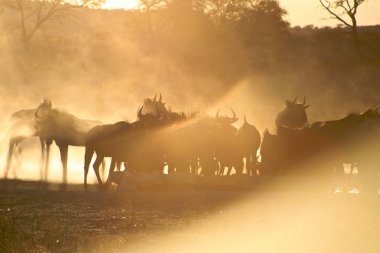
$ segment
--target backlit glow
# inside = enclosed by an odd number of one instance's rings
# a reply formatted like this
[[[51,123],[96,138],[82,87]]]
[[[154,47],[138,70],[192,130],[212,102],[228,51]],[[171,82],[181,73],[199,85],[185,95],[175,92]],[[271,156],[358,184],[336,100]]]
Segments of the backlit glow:
[[[139,1],[137,0],[108,0],[103,4],[103,8],[108,9],[132,9],[137,8]]]

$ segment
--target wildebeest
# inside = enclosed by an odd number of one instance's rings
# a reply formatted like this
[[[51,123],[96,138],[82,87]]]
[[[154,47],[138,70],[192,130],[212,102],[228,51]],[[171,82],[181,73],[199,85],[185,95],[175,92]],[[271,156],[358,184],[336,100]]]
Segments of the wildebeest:
[[[256,127],[252,125],[247,121],[246,117],[244,117],[244,122],[242,126],[238,130],[235,136],[236,146],[238,150],[239,154],[242,158],[246,158],[246,166],[247,174],[252,176],[256,175],[257,165],[258,161],[257,160],[257,152],[260,146],[261,142],[261,137],[259,132]]]
[[[84,164],[84,185],[87,186],[87,177],[89,170],[91,160],[96,148],[98,154],[95,161],[93,166],[98,182],[100,183],[102,182],[99,171],[99,167],[105,157],[112,156],[107,153],[108,148],[121,140],[117,139],[122,135],[127,133],[131,128],[131,124],[125,121],[121,121],[114,124],[110,124],[100,125],[96,126],[88,131],[85,138],[85,142],[86,146]],[[116,157],[111,161],[110,170],[112,170],[115,165],[116,161]],[[116,162],[121,162],[120,160]]]
[[[35,115],[37,108],[33,109],[21,110],[16,112],[12,114],[10,121],[10,135],[9,139],[7,159],[5,167],[5,172],[4,177],[7,178],[8,174],[11,164],[14,153],[16,150],[20,155],[21,151],[21,142],[28,138],[36,136],[39,137],[40,142],[41,146],[41,152],[42,162],[40,166],[40,176],[41,180],[47,180],[48,167],[49,159],[49,153],[51,141],[45,139],[37,133],[35,125]],[[45,98],[38,108],[44,108],[49,111],[52,107],[52,104],[50,99]]]
[[[232,169],[233,167],[238,175],[243,173],[244,165],[244,158],[246,158],[246,169],[248,175],[256,175],[257,151],[260,146],[261,138],[257,128],[247,122],[246,117],[244,117],[244,124],[238,129],[231,125],[238,120],[235,112],[231,109],[233,116],[231,117],[220,117],[218,112],[215,119],[219,124],[215,130],[218,136],[217,138],[216,157],[220,164],[218,175],[224,175],[225,167],[227,167],[227,175],[231,175]]]
[[[378,172],[377,168],[379,161],[377,151],[379,147],[380,128],[380,115],[376,110],[371,109],[359,114],[351,113],[342,119],[315,123],[302,129],[289,129],[280,135],[276,136],[268,134],[264,135],[264,139],[262,147],[263,173],[282,174],[301,174],[310,172],[314,175],[319,176],[321,180],[330,178],[333,173],[332,167],[341,165],[346,161],[357,161],[359,168],[359,173],[363,175],[372,175],[365,178],[370,179]],[[343,173],[343,169],[337,168],[337,173]],[[314,171],[307,171],[311,167],[315,168]]]
[[[241,174],[243,171],[243,160],[240,154],[239,155],[240,150],[238,149],[236,140],[235,136],[237,132],[237,128],[232,125],[234,123],[239,120],[235,113],[231,108],[232,117],[224,116],[220,116],[218,110],[215,117],[215,121],[219,124],[214,130],[217,135],[217,144],[215,152],[215,155],[220,165],[220,167],[217,174],[221,176],[224,175],[225,167],[227,167],[227,175],[230,175],[232,168],[235,168],[237,174]]]
[[[137,115],[138,120],[132,123],[124,122],[119,122],[114,124],[104,125],[100,125],[91,129],[86,136],[86,147],[84,169],[84,183],[87,187],[87,176],[91,160],[94,153],[96,153],[96,160],[93,165],[99,184],[102,184],[99,174],[99,166],[104,157],[112,157],[113,162],[111,164],[110,173],[114,172],[114,162],[123,162],[128,164],[128,168],[135,171],[148,171],[156,169],[163,166],[163,161],[162,154],[158,152],[152,152],[158,147],[154,147],[152,142],[153,132],[166,125],[168,121],[163,118],[167,116],[162,114],[164,110],[156,105],[162,103],[160,95],[160,100],[152,99],[146,99],[143,106],[139,108]],[[144,109],[147,113],[143,113]]]
[[[298,103],[298,101],[296,97],[293,101],[286,101],[286,107],[280,112],[278,114],[275,121],[276,126],[278,135],[279,134],[281,134],[283,130],[290,129],[295,129],[302,128],[306,126],[308,122],[306,111],[306,109],[310,106],[306,104],[306,100],[305,97],[302,103]]]
[[[284,143],[284,138],[280,138],[281,136],[285,136],[287,132],[301,129],[307,126],[308,122],[306,110],[310,105],[306,105],[306,101],[305,97],[302,103],[297,103],[297,97],[292,101],[286,100],[286,106],[283,110],[279,112],[275,120],[277,135],[273,135],[267,130],[263,133],[263,138],[260,150],[261,157],[260,174],[282,174],[284,169],[288,167],[288,162],[292,161],[291,155],[293,154],[293,150],[289,147],[284,147],[284,145],[290,145],[293,143]]]
[[[81,119],[69,113],[56,109],[51,109],[41,106],[37,108],[35,113],[36,123],[35,123],[37,135],[50,142],[54,141],[59,148],[63,170],[63,184],[66,185],[67,181],[67,170],[68,148],[69,146],[85,146],[85,136],[90,129],[102,123],[98,121]]]
[[[220,124],[214,119],[196,114],[192,114],[188,115],[167,110],[160,94],[160,99],[148,99],[144,100],[144,106],[138,110],[138,121],[131,123],[121,122],[111,125],[104,125],[95,127],[88,132],[86,140],[85,177],[85,184],[87,183],[86,178],[92,155],[95,151],[97,158],[93,166],[97,174],[100,160],[104,157],[112,157],[113,160],[126,162],[130,170],[137,172],[156,172],[161,173],[165,161],[168,165],[169,169],[169,174],[174,172],[181,173],[189,173],[198,174],[198,166],[201,166],[201,174],[205,176],[213,175],[217,167],[217,163],[215,159],[216,139],[220,137],[218,130],[220,130]],[[114,168],[110,168],[111,174]],[[99,183],[102,183],[98,176]],[[144,110],[147,114],[143,114]]]
[[[158,139],[170,166],[171,165],[175,168],[177,172],[184,173],[188,173],[190,172],[195,175],[211,176],[216,172],[218,167],[215,158],[215,152],[217,145],[217,141],[220,135],[215,130],[219,128],[219,124],[213,119],[209,117],[200,115],[193,115],[180,123],[168,128],[161,132]],[[198,167],[202,170],[198,173]]]

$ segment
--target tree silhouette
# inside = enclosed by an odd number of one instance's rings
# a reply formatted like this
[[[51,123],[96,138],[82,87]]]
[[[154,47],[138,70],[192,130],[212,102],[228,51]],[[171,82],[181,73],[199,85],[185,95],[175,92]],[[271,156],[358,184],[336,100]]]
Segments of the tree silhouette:
[[[105,0],[76,0],[72,1],[62,0],[39,0],[35,1],[27,0],[8,0],[7,6],[11,9],[17,12],[19,16],[19,26],[21,35],[21,39],[25,46],[27,45],[38,30],[46,23],[50,21],[57,21],[61,23],[64,22],[62,21],[73,13],[70,10],[77,8],[86,7],[93,7],[100,6]]]
[[[196,9],[201,11],[211,18],[217,25],[230,28],[237,24],[250,23],[249,26],[253,25],[253,21],[255,26],[262,26],[266,27],[269,20],[281,20],[277,23],[285,23],[282,19],[286,12],[285,10],[281,8],[277,0],[199,0],[195,2]]]
[[[145,12],[147,16],[148,21],[148,28],[150,32],[152,29],[151,11],[154,9],[167,5],[167,0],[139,0],[139,5]]]
[[[247,7],[251,3],[255,1],[249,0],[197,0],[196,3],[196,8],[202,10],[206,14],[212,18],[214,22],[221,25],[227,20],[233,20],[237,18],[243,9]]]
[[[332,17],[333,18],[339,21],[351,29],[351,35],[355,44],[355,45],[359,45],[359,40],[357,28],[357,21],[356,17],[359,6],[367,0],[336,0],[332,1],[326,0],[319,0],[322,6],[325,10],[329,12]]]

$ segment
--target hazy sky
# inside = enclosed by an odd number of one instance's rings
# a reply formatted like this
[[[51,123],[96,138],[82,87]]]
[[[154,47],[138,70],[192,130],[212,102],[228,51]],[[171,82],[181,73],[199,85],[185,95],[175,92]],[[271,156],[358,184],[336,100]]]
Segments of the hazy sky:
[[[318,0],[279,0],[282,6],[288,11],[287,20],[294,26],[298,25],[303,26],[311,24],[318,26],[335,26],[337,23],[337,21],[329,19],[329,16],[326,11],[321,8]],[[367,25],[380,24],[380,0],[368,0],[368,2],[364,3],[360,8],[358,12],[358,20],[360,25]],[[139,0],[107,0],[104,6],[106,8],[132,8],[136,6]]]
[[[318,26],[335,26],[338,22],[329,18],[329,15],[323,8],[322,9],[318,0],[279,0],[282,7],[288,11],[287,19],[293,26],[298,25],[302,26],[306,25],[311,24]],[[369,25],[380,24],[380,0],[369,0],[365,3],[359,7],[358,14],[358,25]]]

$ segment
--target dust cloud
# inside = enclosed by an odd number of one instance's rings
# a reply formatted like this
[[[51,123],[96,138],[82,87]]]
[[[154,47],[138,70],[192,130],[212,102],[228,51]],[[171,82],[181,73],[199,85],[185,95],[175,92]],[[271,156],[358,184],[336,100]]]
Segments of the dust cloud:
[[[191,9],[174,1],[170,6],[153,10],[149,15],[140,10],[71,9],[61,21],[50,20],[40,27],[30,40],[22,42],[18,11],[14,9],[6,9],[1,13],[0,38],[0,75],[1,159],[3,165],[7,148],[7,137],[10,115],[18,110],[36,108],[44,97],[51,98],[54,108],[65,110],[81,118],[101,120],[104,124],[124,120],[135,121],[137,110],[145,98],[161,93],[166,104],[175,111],[199,111],[214,115],[219,107],[224,115],[230,113],[230,108],[234,109],[240,119],[237,126],[241,124],[244,116],[262,132],[268,127],[273,132],[275,115],[283,108],[286,100],[306,97],[310,122],[338,118],[351,111],[362,111],[367,108],[376,106],[380,101],[377,84],[380,79],[378,72],[378,58],[369,54],[367,48],[360,53],[363,57],[351,52],[352,46],[349,37],[341,35],[341,28],[292,27],[284,18],[286,12],[277,3],[272,6],[257,5],[253,12],[241,12],[242,18],[215,22],[215,17],[196,9]],[[19,173],[18,177],[38,177],[38,169],[28,167],[39,162],[38,140],[34,138],[23,143],[24,168]],[[83,150],[79,148],[69,148],[69,173],[78,173],[68,177],[80,183],[82,176]],[[49,177],[59,181],[60,176],[57,150],[53,150],[52,171]],[[260,17],[265,21],[252,24],[251,17]],[[371,43],[379,40],[377,33],[373,32]],[[272,12],[266,12],[264,8],[273,8]],[[341,62],[348,62],[347,66],[341,67]],[[34,27],[31,22],[27,28]],[[326,52],[335,52],[327,56]]]

